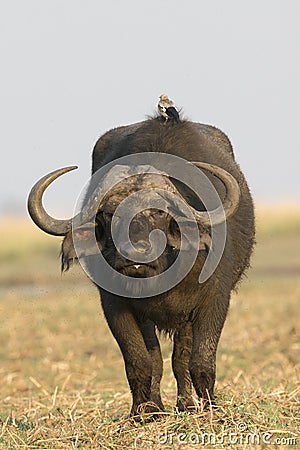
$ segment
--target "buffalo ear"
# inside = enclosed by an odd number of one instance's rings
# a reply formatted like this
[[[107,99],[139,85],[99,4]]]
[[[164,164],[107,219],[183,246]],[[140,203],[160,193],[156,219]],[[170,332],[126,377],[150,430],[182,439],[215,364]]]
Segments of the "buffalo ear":
[[[72,231],[69,231],[64,238],[62,242],[61,251],[61,272],[69,271],[70,266],[74,263],[72,262],[77,261],[77,256],[74,247],[72,236]]]
[[[101,247],[96,240],[95,233],[95,223],[87,223],[73,230],[68,232],[64,238],[62,243],[61,254],[61,271],[63,272],[68,270],[74,262],[78,262],[78,258],[84,257],[96,254],[101,251]],[[73,236],[75,236],[76,242],[76,250],[74,245]]]

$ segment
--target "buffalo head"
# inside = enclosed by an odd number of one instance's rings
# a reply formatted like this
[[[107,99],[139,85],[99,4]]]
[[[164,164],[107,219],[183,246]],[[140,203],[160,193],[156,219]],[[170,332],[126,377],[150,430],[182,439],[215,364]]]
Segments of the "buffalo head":
[[[137,174],[136,169],[128,166],[114,166],[88,196],[80,213],[72,219],[64,220],[57,220],[48,215],[42,204],[42,198],[45,190],[57,177],[77,167],[59,169],[41,178],[31,190],[28,201],[29,213],[38,227],[49,234],[65,236],[62,247],[62,270],[67,270],[71,262],[80,257],[86,257],[100,251],[111,267],[127,276],[140,277],[149,277],[163,272],[174,262],[180,248],[188,249],[194,243],[187,239],[182,243],[181,229],[185,229],[185,236],[189,235],[188,229],[194,225],[185,212],[186,207],[191,211],[200,231],[200,250],[210,244],[209,227],[227,219],[236,211],[239,201],[239,188],[235,179],[225,170],[210,164],[195,162],[196,166],[209,172],[222,181],[226,190],[222,211],[215,209],[209,215],[198,198],[197,209],[188,204],[183,191],[166,175],[154,169],[143,170],[143,174]],[[124,210],[118,206],[132,195],[133,199],[128,209],[132,208],[138,212],[132,215],[127,235],[124,231]],[[155,258],[155,250],[151,242],[151,233],[161,231],[159,235],[165,238],[159,242],[165,250]],[[107,181],[115,177],[112,188],[98,201]],[[117,246],[112,234],[112,225],[114,229],[114,235],[119,237]],[[74,249],[73,236],[79,244]],[[72,236],[72,220],[76,225]]]

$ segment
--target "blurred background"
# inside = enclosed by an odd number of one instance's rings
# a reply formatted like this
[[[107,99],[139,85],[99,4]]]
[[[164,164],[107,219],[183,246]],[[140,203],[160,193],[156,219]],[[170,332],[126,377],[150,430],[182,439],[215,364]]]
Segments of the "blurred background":
[[[70,0],[25,1],[13,0],[2,4],[0,19],[1,76],[0,91],[0,146],[2,150],[2,171],[0,181],[0,217],[11,216],[27,217],[26,198],[34,182],[45,173],[60,167],[76,164],[80,169],[59,179],[45,194],[45,204],[50,213],[71,214],[78,195],[90,174],[92,148],[98,137],[110,128],[142,120],[155,112],[159,94],[167,93],[191,120],[215,125],[225,131],[232,141],[238,161],[247,177],[257,204],[300,204],[299,164],[300,156],[298,129],[300,94],[299,84],[300,70],[299,46],[300,38],[299,18],[300,4],[296,1],[269,0],[244,3],[237,0],[191,1],[187,3],[154,0],[147,3],[135,0],[106,2]]]

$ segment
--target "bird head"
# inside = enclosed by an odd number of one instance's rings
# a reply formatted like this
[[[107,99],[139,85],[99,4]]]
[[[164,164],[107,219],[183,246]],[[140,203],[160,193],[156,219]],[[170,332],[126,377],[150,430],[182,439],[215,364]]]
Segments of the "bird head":
[[[166,94],[162,94],[161,96],[160,94],[160,100],[163,101],[168,101],[169,99],[167,95]]]

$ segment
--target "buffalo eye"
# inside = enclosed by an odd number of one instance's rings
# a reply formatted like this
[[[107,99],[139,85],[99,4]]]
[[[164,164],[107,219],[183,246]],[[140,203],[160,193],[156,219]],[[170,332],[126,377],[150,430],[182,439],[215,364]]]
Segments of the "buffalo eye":
[[[172,235],[175,236],[175,235],[180,236],[180,231],[179,227],[177,223],[174,219],[175,218],[171,218],[169,226],[169,230]]]

